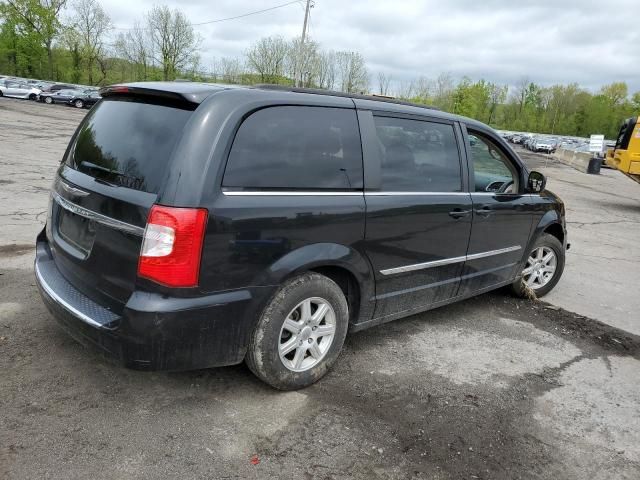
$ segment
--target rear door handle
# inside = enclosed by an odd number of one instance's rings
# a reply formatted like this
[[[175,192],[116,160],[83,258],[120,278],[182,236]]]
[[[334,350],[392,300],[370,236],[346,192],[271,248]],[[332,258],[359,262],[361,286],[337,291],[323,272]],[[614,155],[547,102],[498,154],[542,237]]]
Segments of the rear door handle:
[[[487,216],[491,214],[492,212],[492,210],[488,207],[483,207],[483,208],[475,210],[475,213],[482,216]]]
[[[461,218],[467,216],[471,213],[471,210],[463,210],[459,208],[457,208],[450,212],[449,211],[449,216],[456,219]]]

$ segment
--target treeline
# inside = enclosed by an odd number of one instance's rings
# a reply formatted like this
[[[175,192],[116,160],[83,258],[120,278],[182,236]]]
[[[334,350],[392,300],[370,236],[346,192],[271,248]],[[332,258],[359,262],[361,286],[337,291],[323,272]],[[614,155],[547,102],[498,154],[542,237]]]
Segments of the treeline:
[[[626,84],[621,81],[604,86],[596,93],[589,92],[575,83],[546,87],[524,78],[512,87],[483,80],[475,81],[465,77],[458,81],[445,72],[436,78],[421,77],[411,81],[401,81],[384,72],[372,77],[362,55],[351,51],[327,51],[313,40],[287,39],[277,36],[258,39],[241,57],[206,59],[207,68],[201,54],[202,39],[182,11],[164,6],[155,6],[128,30],[115,29],[108,14],[97,0],[0,0],[0,73],[32,78],[97,85],[130,81],[186,79],[240,84],[275,83],[354,92],[367,92],[398,97],[474,118],[501,129],[584,136],[594,133],[603,133],[609,138],[614,138],[623,119],[640,112],[640,92],[630,93]]]
[[[603,134],[610,139],[615,139],[622,120],[640,113],[640,91],[630,95],[626,82],[615,82],[604,86],[595,94],[579,87],[577,83],[544,87],[523,77],[514,88],[481,80],[474,82],[466,77],[456,83],[450,75],[444,73],[434,80],[422,78],[415,81],[401,84],[398,95],[415,102],[430,104],[443,110],[474,118],[500,129],[578,136],[588,136],[595,133]],[[378,93],[385,93],[389,78],[381,74],[378,78]]]

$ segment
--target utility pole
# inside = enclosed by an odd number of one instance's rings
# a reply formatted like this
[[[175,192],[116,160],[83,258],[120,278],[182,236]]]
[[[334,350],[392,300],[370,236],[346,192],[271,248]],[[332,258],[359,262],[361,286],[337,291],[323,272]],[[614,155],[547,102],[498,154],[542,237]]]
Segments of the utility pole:
[[[297,77],[295,82],[298,87],[302,86],[302,79],[303,75],[302,68],[302,64],[301,60],[304,53],[304,46],[307,29],[308,19],[309,13],[312,6],[312,0],[306,0],[306,4],[305,13],[302,32],[299,52],[297,66]]]

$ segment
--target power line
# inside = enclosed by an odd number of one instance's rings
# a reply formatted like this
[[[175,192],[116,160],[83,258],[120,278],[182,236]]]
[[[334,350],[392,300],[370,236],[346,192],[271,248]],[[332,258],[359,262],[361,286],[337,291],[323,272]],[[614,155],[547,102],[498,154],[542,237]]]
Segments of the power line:
[[[189,24],[192,26],[198,26],[217,23],[238,19],[270,11],[288,6],[294,4],[300,4],[302,0],[296,0],[271,7],[264,9],[250,12],[236,16],[218,19],[202,22]],[[135,27],[114,27],[114,29],[119,30],[133,30]]]
[[[265,9],[252,12],[236,16],[204,22],[191,24],[194,26],[209,24],[215,23],[242,18],[253,15],[262,13],[280,8],[291,5],[297,3],[299,3],[303,0],[296,0],[290,2],[272,7]]]

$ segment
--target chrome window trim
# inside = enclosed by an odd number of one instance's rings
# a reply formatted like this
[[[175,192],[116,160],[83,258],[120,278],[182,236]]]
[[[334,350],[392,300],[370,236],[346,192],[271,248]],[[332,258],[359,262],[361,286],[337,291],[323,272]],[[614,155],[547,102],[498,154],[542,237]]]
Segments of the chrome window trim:
[[[35,265],[35,271],[38,282],[45,292],[54,300],[65,309],[84,322],[98,328],[103,328],[103,325],[97,322],[82,312],[78,310],[60,297],[46,282],[41,274],[37,262]]]
[[[288,191],[284,190],[282,191],[222,191],[223,195],[228,196],[364,196],[362,191],[355,192],[351,191],[302,191],[304,190],[296,191]]]
[[[126,232],[135,235],[143,237],[144,233],[144,228],[140,227],[108,217],[80,206],[62,197],[56,192],[52,192],[53,199],[64,209],[78,215],[106,226]]]
[[[479,259],[520,250],[522,247],[518,245],[495,250],[456,257],[449,258],[433,261],[409,265],[382,270],[379,272],[383,275],[391,275],[424,269],[432,268],[452,264]]]
[[[368,191],[364,192],[360,191],[355,192],[335,191],[306,191],[302,190],[296,191],[289,191],[285,190],[279,191],[224,191],[221,192],[225,196],[364,196],[414,196],[418,195],[425,196],[442,196],[446,195],[469,196],[470,192],[428,192],[376,191]]]
[[[450,195],[461,196],[466,196],[470,195],[469,192],[422,192],[388,191],[370,191],[365,193],[366,196],[446,196]]]
[[[522,196],[527,194],[525,193],[521,193],[515,192],[511,193],[505,192],[471,192],[471,195],[478,196],[511,196],[518,195]]]

